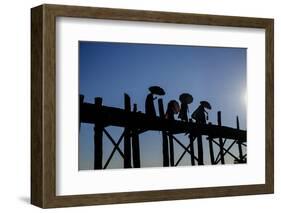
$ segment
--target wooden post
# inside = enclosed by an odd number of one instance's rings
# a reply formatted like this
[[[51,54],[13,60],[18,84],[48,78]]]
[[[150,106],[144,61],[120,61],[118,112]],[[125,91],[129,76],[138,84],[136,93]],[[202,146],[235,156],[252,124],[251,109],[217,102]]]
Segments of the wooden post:
[[[198,165],[203,165],[204,160],[203,155],[203,148],[202,139],[202,135],[198,135],[197,138],[198,152]]]
[[[191,163],[193,167],[195,164],[194,149],[194,139],[195,137],[191,135],[189,135],[190,145],[190,149]]]
[[[102,143],[103,137],[103,125],[101,119],[102,118],[98,118],[99,122],[96,123],[94,129],[94,169],[102,169],[103,147],[103,141]],[[97,110],[101,110],[102,106],[102,98],[100,97],[96,97],[95,100],[95,106]]]
[[[141,167],[140,160],[140,153],[139,140],[139,136],[136,132],[135,129],[132,134],[132,142],[133,158],[133,167],[135,168],[139,168]]]
[[[208,137],[209,145],[210,156],[211,164],[214,165],[215,163],[215,161],[213,147],[213,141],[211,140],[213,140],[210,136]]]
[[[170,133],[168,139],[169,137],[169,143],[170,157],[170,166],[174,166],[174,146],[172,133],[171,135]]]
[[[124,168],[131,168],[131,141],[130,132],[131,132],[129,127],[125,127],[124,134]],[[129,95],[125,93],[124,96],[124,100],[125,110],[126,112],[130,112],[131,110],[131,106],[130,99]]]
[[[239,155],[240,163],[244,162],[243,161],[243,154],[241,141],[239,141],[237,140]],[[240,128],[239,122],[239,118],[237,115],[236,119],[236,123],[238,131]]]
[[[163,167],[168,167],[169,165],[169,161],[168,144],[168,139],[166,131],[162,131],[162,146],[163,162]],[[163,101],[160,97],[158,100],[159,113],[161,118],[164,119],[164,110]]]
[[[225,164],[224,155],[223,145],[223,141],[221,137],[219,137],[219,141],[220,153],[219,151],[221,158],[221,164]],[[221,120],[221,111],[218,111],[217,114],[217,118],[218,126],[221,126],[222,125]]]
[[[137,132],[137,129],[133,129],[132,132],[132,150],[133,154],[132,152],[133,158],[133,167],[135,168],[139,168],[141,167],[140,162],[140,153],[139,140],[139,136]],[[138,105],[134,104],[133,111],[136,112],[137,112],[137,106]]]
[[[207,136],[209,137],[207,138],[209,143],[209,147],[210,157],[211,164],[214,165],[215,164],[215,160],[213,146],[213,138],[211,136]],[[207,124],[212,125],[212,123],[210,122]]]
[[[79,131],[80,133],[81,123],[81,110],[82,112],[81,108],[82,110],[82,105],[84,101],[84,95],[79,95]]]

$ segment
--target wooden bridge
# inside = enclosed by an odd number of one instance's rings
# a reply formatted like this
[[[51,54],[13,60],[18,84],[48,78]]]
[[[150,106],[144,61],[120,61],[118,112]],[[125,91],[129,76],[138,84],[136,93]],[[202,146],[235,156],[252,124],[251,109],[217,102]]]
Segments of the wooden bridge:
[[[84,96],[80,95],[80,125],[83,123],[95,124],[94,133],[94,169],[106,169],[115,153],[118,152],[124,160],[124,168],[141,168],[139,135],[147,131],[162,131],[162,144],[163,166],[177,166],[180,162],[186,153],[190,154],[191,162],[192,165],[204,165],[203,145],[202,136],[207,136],[207,140],[209,144],[210,160],[211,164],[225,163],[225,155],[228,154],[233,158],[235,163],[246,163],[247,154],[243,154],[242,146],[246,146],[246,139],[247,131],[239,129],[239,121],[236,117],[237,127],[233,128],[222,126],[221,121],[221,112],[218,112],[218,121],[217,125],[211,124],[202,124],[194,123],[191,119],[187,122],[176,120],[169,120],[164,118],[164,113],[163,100],[158,98],[159,116],[153,117],[148,116],[144,113],[137,111],[137,105],[133,104],[133,111],[131,108],[131,101],[129,96],[125,93],[124,98],[124,109],[105,106],[102,105],[102,98],[96,97],[94,103],[84,103]],[[114,146],[114,147],[107,161],[103,164],[103,139],[104,133]],[[125,128],[118,141],[115,141],[106,129],[107,126],[115,126]],[[183,148],[183,152],[175,163],[174,150],[174,143],[178,144]],[[186,147],[175,135],[183,133],[188,137],[189,143]],[[234,144],[238,146],[239,155],[237,156],[230,151]],[[124,139],[124,152],[118,147]],[[219,146],[219,152],[215,156],[214,145]],[[194,143],[197,142],[197,156],[194,152]],[[226,148],[226,140],[233,140],[231,144]]]

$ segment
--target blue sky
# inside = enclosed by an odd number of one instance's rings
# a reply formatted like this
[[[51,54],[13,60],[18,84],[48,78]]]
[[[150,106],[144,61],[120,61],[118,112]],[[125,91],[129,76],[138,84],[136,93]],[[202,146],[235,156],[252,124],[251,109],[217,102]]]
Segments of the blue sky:
[[[204,47],[194,46],[148,44],[140,44],[79,41],[79,93],[85,95],[85,102],[93,102],[95,97],[103,97],[103,105],[124,108],[124,93],[129,94],[132,102],[137,104],[139,110],[144,112],[145,99],[148,93],[148,86],[158,85],[165,89],[166,94],[163,98],[165,107],[171,99],[177,99],[181,93],[187,92],[193,95],[194,101],[188,106],[192,113],[199,105],[200,101],[206,100],[211,103],[212,109],[209,113],[209,122],[217,123],[217,111],[222,111],[222,122],[224,126],[236,127],[236,116],[239,116],[241,129],[246,129],[246,56],[247,50],[243,48]],[[149,167],[162,166],[161,133],[156,131],[151,131],[140,135],[141,163],[142,167]],[[93,125],[82,124],[79,139],[79,169],[93,169]],[[108,168],[122,168],[123,164],[121,157],[116,154]],[[105,162],[113,147],[109,141],[104,137],[104,160]],[[122,128],[110,127],[107,129],[117,141],[122,131]],[[209,163],[208,143],[204,143],[204,156],[205,164]],[[190,158],[187,154],[180,165],[190,165]],[[183,151],[180,147],[175,146],[175,155],[177,159]],[[187,143],[187,138],[182,135],[177,136],[182,142]],[[233,163],[232,158],[226,157],[226,163]],[[123,143],[119,148],[123,149]],[[233,149],[234,154],[238,151]]]

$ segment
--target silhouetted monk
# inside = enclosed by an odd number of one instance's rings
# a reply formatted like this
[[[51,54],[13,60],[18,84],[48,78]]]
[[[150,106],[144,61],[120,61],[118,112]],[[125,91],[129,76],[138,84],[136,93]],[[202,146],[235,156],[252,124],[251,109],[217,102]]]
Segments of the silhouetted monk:
[[[154,100],[157,99],[157,98],[152,95],[165,95],[165,90],[158,86],[152,86],[150,87],[149,88],[150,94],[147,95],[145,104],[145,108],[146,114],[150,116],[151,117],[156,117],[156,112],[154,104]]]
[[[183,121],[188,121],[188,114],[187,114],[189,111],[188,104],[192,103],[193,99],[193,97],[191,95],[187,93],[184,93],[179,96],[179,101],[180,99],[181,105],[180,110],[178,118],[179,118]]]
[[[175,100],[171,100],[168,104],[167,110],[165,116],[166,119],[175,120],[174,115],[179,113],[180,109],[179,103]]]
[[[196,122],[202,124],[206,124],[206,120],[208,120],[208,113],[205,109],[205,108],[210,109],[211,109],[211,105],[206,101],[201,101],[199,106],[192,114],[192,118],[196,120]]]
[[[188,105],[186,104],[181,103],[180,111],[179,114],[178,118],[182,120],[183,121],[188,121],[188,116],[187,112],[190,111],[188,109]]]
[[[147,95],[145,105],[145,110],[146,114],[150,116],[150,117],[154,117],[156,116],[156,112],[154,104],[154,100],[158,98],[154,97],[152,93],[151,93]]]

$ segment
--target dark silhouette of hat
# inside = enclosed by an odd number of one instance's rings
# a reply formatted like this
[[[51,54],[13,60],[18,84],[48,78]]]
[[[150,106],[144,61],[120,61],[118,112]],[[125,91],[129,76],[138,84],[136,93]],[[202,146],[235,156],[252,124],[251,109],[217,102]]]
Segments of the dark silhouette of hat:
[[[188,104],[192,103],[193,101],[193,99],[192,95],[191,95],[188,93],[182,93],[179,97],[179,99],[180,101],[185,103]]]
[[[151,86],[150,88],[149,86],[149,90],[152,94],[159,95],[165,95],[165,93],[164,89],[158,86]]]
[[[209,102],[205,101],[201,101],[200,103],[203,107],[209,109],[210,111],[212,107],[211,106]]]

